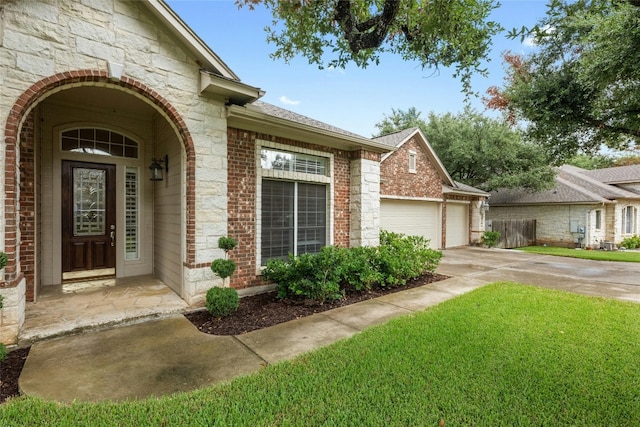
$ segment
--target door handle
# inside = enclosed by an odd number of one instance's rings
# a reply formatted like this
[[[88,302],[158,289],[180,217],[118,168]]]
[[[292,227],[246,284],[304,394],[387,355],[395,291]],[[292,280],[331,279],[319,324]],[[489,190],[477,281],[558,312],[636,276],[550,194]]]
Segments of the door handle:
[[[111,245],[112,247],[114,246],[115,238],[115,231],[111,231],[110,234],[111,241]]]

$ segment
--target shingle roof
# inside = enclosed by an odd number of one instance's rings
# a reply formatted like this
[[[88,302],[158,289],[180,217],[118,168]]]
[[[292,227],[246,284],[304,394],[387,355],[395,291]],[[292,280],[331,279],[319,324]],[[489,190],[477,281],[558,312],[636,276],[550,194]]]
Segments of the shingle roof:
[[[310,126],[324,130],[342,134],[346,136],[370,140],[368,138],[363,136],[328,124],[311,118],[276,106],[263,101],[257,100],[251,104],[252,107],[258,109],[263,113],[271,116]]]
[[[403,143],[411,134],[415,132],[419,128],[413,127],[385,135],[372,138],[374,141],[391,146],[392,147],[397,147]]]
[[[491,192],[490,202],[492,206],[507,205],[517,205],[571,203],[579,204],[588,203],[608,203],[617,199],[640,199],[640,195],[609,184],[604,183],[585,173],[589,171],[569,165],[565,165],[557,169],[556,185],[553,189],[535,192],[518,189],[502,189]]]
[[[455,188],[447,185],[443,185],[443,193],[454,194],[458,193],[459,194],[476,194],[480,196],[487,196],[490,194],[486,192],[466,184],[455,181],[454,182],[456,186]]]
[[[640,163],[639,165],[635,165],[615,167],[593,170],[588,170],[581,172],[585,175],[604,183],[610,184],[633,183],[640,183]]]

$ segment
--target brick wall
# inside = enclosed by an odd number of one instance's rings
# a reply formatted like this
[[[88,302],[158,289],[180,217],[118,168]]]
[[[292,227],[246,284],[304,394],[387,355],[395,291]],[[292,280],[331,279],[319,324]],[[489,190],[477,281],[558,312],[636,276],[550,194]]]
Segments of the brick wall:
[[[228,236],[238,240],[238,245],[229,255],[237,262],[237,269],[231,279],[231,286],[240,289],[264,284],[260,276],[256,274],[257,265],[256,242],[257,230],[256,219],[257,215],[256,208],[256,139],[264,140],[290,146],[332,153],[334,157],[333,207],[334,211],[333,245],[349,247],[350,199],[349,181],[351,153],[288,139],[232,128],[227,130],[228,176]]]
[[[442,181],[436,169],[427,155],[422,145],[417,142],[416,137],[414,137],[405,143],[382,162],[380,168],[381,176],[380,195],[389,195],[407,197],[438,198],[442,198]],[[416,173],[409,172],[409,156],[410,152],[416,152]]]
[[[26,281],[26,297],[27,301],[34,301],[35,291],[35,217],[35,162],[34,129],[34,112],[32,111],[27,117],[21,129],[20,138],[21,142],[20,147],[20,165],[19,169],[20,179],[20,209],[18,214],[20,234],[20,260],[23,274]]]

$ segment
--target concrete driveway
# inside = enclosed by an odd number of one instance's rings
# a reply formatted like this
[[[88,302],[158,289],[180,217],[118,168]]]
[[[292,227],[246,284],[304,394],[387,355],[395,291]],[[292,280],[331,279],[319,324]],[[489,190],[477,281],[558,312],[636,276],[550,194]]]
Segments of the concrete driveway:
[[[640,263],[594,261],[545,255],[531,254],[515,250],[492,249],[465,247],[445,250],[443,259],[437,270],[438,273],[458,277],[464,277],[485,282],[504,281],[513,281],[550,288],[593,296],[601,296],[640,303]]]

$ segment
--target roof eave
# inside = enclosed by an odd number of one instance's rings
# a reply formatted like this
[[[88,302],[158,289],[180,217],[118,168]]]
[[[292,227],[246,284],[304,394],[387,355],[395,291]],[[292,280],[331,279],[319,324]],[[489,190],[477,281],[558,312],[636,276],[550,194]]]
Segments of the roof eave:
[[[396,149],[384,144],[375,143],[368,139],[347,135],[276,117],[238,105],[228,105],[227,110],[227,121],[229,126],[291,139],[302,140],[324,146],[350,151],[364,149],[378,153],[385,153]]]
[[[443,194],[468,195],[467,196],[488,197],[490,196],[490,194],[485,192],[480,191],[476,192],[467,191],[463,190],[451,189],[444,190],[443,188]]]
[[[232,80],[201,70],[200,75],[200,94],[204,93],[225,98],[232,104],[243,105],[250,103],[262,97],[266,93],[259,88],[248,85],[241,82]]]
[[[567,201],[559,202],[555,201],[531,202],[500,203],[492,202],[489,200],[491,207],[498,207],[531,206],[537,206],[554,205],[552,206],[561,205],[593,205],[614,204],[616,201],[605,201],[607,202],[599,201]]]

